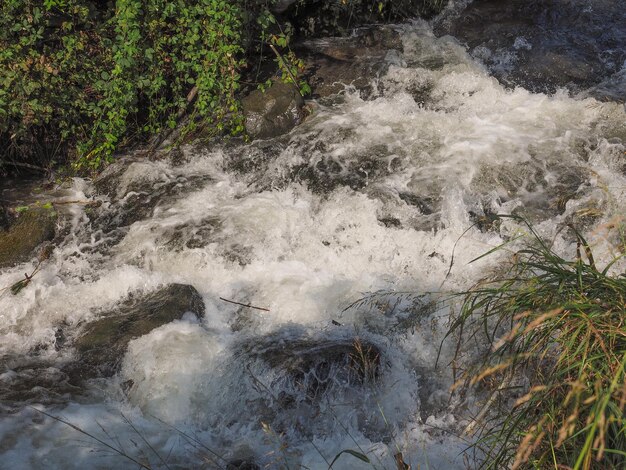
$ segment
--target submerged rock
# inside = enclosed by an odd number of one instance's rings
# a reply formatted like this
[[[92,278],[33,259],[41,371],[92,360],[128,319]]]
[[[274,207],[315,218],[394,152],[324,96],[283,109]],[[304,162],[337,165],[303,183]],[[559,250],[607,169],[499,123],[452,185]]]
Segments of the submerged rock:
[[[109,199],[112,205],[103,205],[101,209],[93,212],[90,216],[94,222],[93,231],[101,230],[106,233],[129,226],[138,221],[150,218],[158,208],[164,205],[173,203],[180,198],[210,182],[211,178],[204,174],[190,176],[179,173],[178,169],[136,157],[130,156],[121,159],[110,165],[106,169],[93,183],[94,192]]]
[[[301,401],[312,403],[318,402],[324,393],[334,386],[353,386],[375,381],[380,376],[381,362],[381,351],[377,346],[370,342],[356,338],[325,340],[317,340],[304,338],[284,339],[271,335],[262,341],[256,341],[243,349],[249,359],[261,361],[272,370],[272,374],[282,381],[288,381],[297,393],[297,397],[284,390],[278,400],[284,405]]]
[[[73,394],[80,392],[79,388],[69,383],[67,374],[61,370],[56,365],[43,361],[24,358],[5,358],[0,361],[0,412],[9,412],[28,403],[50,404],[63,403],[67,402]]]
[[[256,89],[242,100],[242,107],[246,122],[246,129],[249,135],[255,138],[265,139],[275,137],[288,132],[301,122],[304,117],[303,107],[304,101],[297,88],[292,84],[276,81],[264,92]]]
[[[41,244],[54,238],[56,229],[57,220],[57,216],[56,212],[50,209],[34,207],[20,213],[19,215],[12,223],[8,224],[8,220],[5,221],[8,228],[0,226],[0,268],[10,266],[20,262],[26,261],[33,256],[33,251]]]
[[[351,402],[359,409],[366,410],[371,409],[371,400],[378,384],[383,383],[383,374],[390,365],[386,363],[381,348],[369,339],[343,335],[333,337],[313,335],[294,325],[264,336],[249,336],[235,346],[235,352],[231,359],[220,368],[225,374],[220,383],[236,384],[237,389],[242,389],[241,396],[225,398],[229,406],[245,407],[246,412],[233,411],[225,422],[217,425],[248,421],[257,425],[268,426],[277,433],[292,433],[311,436],[323,434],[335,426],[332,408],[333,404]]]
[[[178,284],[171,284],[159,290],[136,299],[130,298],[114,311],[105,313],[102,317],[86,325],[83,329],[84,333],[74,341],[79,361],[68,368],[73,382],[78,382],[90,378],[111,376],[117,371],[128,345],[131,340],[149,333],[154,329],[183,317],[186,312],[192,312],[201,318],[205,312],[205,307],[201,296],[193,286]]]
[[[259,470],[262,468],[256,463],[250,459],[238,459],[229,461],[226,467],[226,470]]]

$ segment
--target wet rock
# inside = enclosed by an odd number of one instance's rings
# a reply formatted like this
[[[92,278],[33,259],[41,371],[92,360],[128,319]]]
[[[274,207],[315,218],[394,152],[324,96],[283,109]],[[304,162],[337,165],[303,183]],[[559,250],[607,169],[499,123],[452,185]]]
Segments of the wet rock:
[[[356,338],[316,341],[312,339],[299,339],[283,340],[278,336],[274,337],[270,336],[261,342],[256,342],[248,347],[246,352],[250,358],[260,360],[273,370],[277,377],[286,378],[303,394],[298,397],[282,396],[280,403],[293,403],[300,399],[310,402],[317,402],[331,386],[339,384],[361,385],[376,380],[380,374],[381,364],[381,353],[378,347],[370,342]]]
[[[74,344],[78,357],[78,362],[67,368],[73,383],[96,377],[105,377],[113,375],[118,368],[130,341],[174,320],[180,319],[187,312],[193,312],[200,317],[204,315],[205,309],[202,297],[191,285],[173,284],[139,298],[130,298],[114,311],[105,313],[98,319],[84,326],[82,335],[75,340]]]
[[[180,251],[186,248],[192,249],[204,247],[213,241],[213,236],[220,231],[222,224],[222,220],[218,217],[210,216],[199,220],[176,225],[164,231],[162,236],[158,240],[159,246],[166,246],[170,247],[174,250]]]
[[[26,261],[32,256],[35,249],[44,242],[52,240],[55,235],[57,220],[57,216],[56,212],[50,209],[42,208],[31,208],[19,214],[12,222],[7,229],[0,228],[0,268],[10,266],[20,262]]]
[[[437,204],[441,201],[435,201],[434,198],[426,196],[422,196],[408,192],[399,192],[399,198],[407,204],[418,208],[421,213],[425,215],[430,215],[434,213],[438,209]]]
[[[388,228],[402,228],[402,224],[400,220],[398,218],[394,217],[383,217],[378,219],[378,221]]]
[[[7,210],[4,206],[0,204],[0,230],[5,231],[9,229],[10,225],[10,219],[9,214]]]
[[[308,153],[313,156],[308,163],[299,164],[292,167],[290,179],[305,183],[310,190],[318,194],[327,194],[340,187],[348,187],[354,190],[363,190],[371,182],[394,173],[402,168],[404,164],[402,157],[389,155],[389,151],[385,146],[375,147],[368,149],[368,154],[356,154],[343,156],[340,161],[329,155],[325,155],[324,144],[317,143]]]
[[[344,90],[347,86],[351,86],[362,92],[363,97],[368,97],[375,91],[373,80],[385,73],[389,65],[387,58],[390,50],[403,51],[403,46],[400,34],[390,27],[372,27],[356,30],[353,36],[345,38],[334,38],[303,42],[295,47],[298,55],[302,57],[307,65],[305,76],[312,90],[312,95],[317,98],[331,96]]]
[[[49,364],[44,361],[35,361],[23,358],[0,360],[0,412],[7,412],[29,403],[49,404],[64,403],[68,401],[71,396],[79,391],[77,387],[69,383],[69,376],[53,364]]]
[[[469,4],[457,17],[439,24],[435,29],[437,35],[450,34],[468,45],[473,55],[483,60],[498,78],[508,84],[524,86],[534,91],[553,92],[559,87],[567,87],[576,92],[600,83],[605,77],[617,73],[623,66],[626,56],[626,11],[620,3],[608,0],[532,0],[478,0]]]
[[[123,176],[131,165],[139,160],[133,157],[127,157],[118,160],[107,166],[103,172],[92,182],[98,194],[105,195],[114,200],[118,199],[124,196],[124,193],[120,194],[121,185]]]
[[[226,166],[228,170],[238,172],[236,173],[253,176],[253,181],[259,180],[258,174],[267,170],[272,162],[279,156],[286,147],[277,139],[262,141],[256,141],[247,146],[239,149],[235,152],[230,152],[226,157]]]
[[[229,461],[226,467],[226,470],[259,470],[262,468],[252,460],[246,459],[239,459],[235,460]]]
[[[99,195],[106,196],[114,206],[104,205],[100,211],[93,211],[92,218],[94,222],[93,231],[101,230],[106,233],[119,228],[127,227],[135,222],[146,219],[152,216],[157,208],[164,204],[172,204],[181,197],[201,187],[212,180],[206,175],[189,176],[177,173],[176,169],[164,167],[162,172],[156,171],[158,163],[152,162],[136,157],[125,157],[108,166],[106,170],[93,182],[94,191]]]
[[[249,135],[255,138],[263,139],[275,137],[287,133],[302,121],[304,117],[304,101],[298,90],[294,85],[276,81],[264,92],[256,89],[242,100],[242,107],[246,122],[246,129]]]

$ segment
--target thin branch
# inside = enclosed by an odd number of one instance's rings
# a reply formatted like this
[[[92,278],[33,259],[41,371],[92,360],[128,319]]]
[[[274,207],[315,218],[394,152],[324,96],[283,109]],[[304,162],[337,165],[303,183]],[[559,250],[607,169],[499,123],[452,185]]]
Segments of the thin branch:
[[[288,74],[292,81],[294,86],[300,95],[301,96],[303,96],[299,88],[298,83],[290,70],[288,65],[282,56],[278,51],[273,44],[269,44],[270,47],[274,53],[275,53],[279,60],[283,65],[285,70]]]
[[[219,299],[226,302],[244,307],[256,309],[258,310],[270,312],[270,310],[266,308],[259,307],[248,304],[245,304],[231,300],[226,299],[221,297],[219,297]]]

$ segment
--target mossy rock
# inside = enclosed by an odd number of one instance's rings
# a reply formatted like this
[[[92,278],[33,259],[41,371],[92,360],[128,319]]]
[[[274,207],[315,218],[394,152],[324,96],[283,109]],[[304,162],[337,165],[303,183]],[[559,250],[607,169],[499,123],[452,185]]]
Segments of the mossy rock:
[[[303,111],[304,101],[298,90],[294,85],[281,82],[275,82],[264,92],[256,90],[242,100],[243,111],[246,119],[246,130],[251,137],[263,139],[275,137],[287,133],[302,121],[304,115]]]
[[[26,261],[33,256],[33,251],[44,242],[52,240],[55,235],[57,219],[57,213],[51,209],[41,208],[31,208],[20,213],[18,217],[9,224],[4,224],[6,227],[0,227],[0,268],[14,265],[18,263]]]
[[[201,318],[205,312],[204,300],[194,287],[181,284],[172,284],[139,298],[129,298],[119,307],[85,326],[82,335],[73,343],[79,357],[77,363],[69,367],[68,371],[74,383],[90,378],[111,376],[117,371],[125,353],[129,342],[134,339],[149,333],[154,329],[183,317],[186,312],[192,312]]]

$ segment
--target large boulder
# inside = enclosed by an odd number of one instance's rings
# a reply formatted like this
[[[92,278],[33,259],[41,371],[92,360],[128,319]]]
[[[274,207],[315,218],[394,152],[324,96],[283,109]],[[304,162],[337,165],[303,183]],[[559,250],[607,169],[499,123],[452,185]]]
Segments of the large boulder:
[[[276,81],[264,92],[256,89],[242,100],[242,105],[247,131],[250,136],[261,139],[276,137],[288,132],[301,122],[304,116],[303,109],[304,101],[297,88],[292,84]]]
[[[42,207],[33,207],[19,213],[16,218],[9,223],[7,216],[5,214],[0,227],[0,268],[11,266],[18,263],[26,261],[33,256],[34,250],[44,242],[52,240],[55,235],[57,220],[57,215],[54,210]]]
[[[73,342],[78,356],[78,362],[67,367],[73,383],[92,378],[111,376],[118,370],[128,345],[131,340],[149,333],[154,329],[175,320],[181,319],[185,313],[191,312],[202,318],[205,312],[204,302],[196,289],[188,285],[172,284],[139,298],[130,298],[113,311],[104,313],[100,318],[84,326],[83,333]]]

